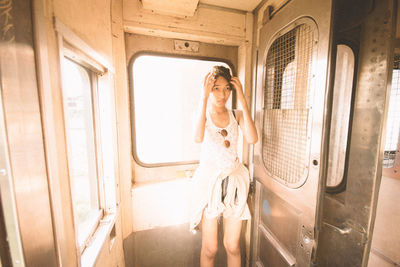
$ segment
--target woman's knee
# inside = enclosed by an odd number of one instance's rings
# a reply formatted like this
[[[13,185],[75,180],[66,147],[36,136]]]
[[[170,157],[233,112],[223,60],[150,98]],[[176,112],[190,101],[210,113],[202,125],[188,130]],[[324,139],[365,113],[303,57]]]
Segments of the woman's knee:
[[[207,243],[202,245],[202,252],[209,258],[214,258],[216,254],[218,249],[218,245],[213,243]]]
[[[240,246],[238,241],[234,240],[224,240],[224,245],[225,249],[228,254],[235,255],[240,254]]]

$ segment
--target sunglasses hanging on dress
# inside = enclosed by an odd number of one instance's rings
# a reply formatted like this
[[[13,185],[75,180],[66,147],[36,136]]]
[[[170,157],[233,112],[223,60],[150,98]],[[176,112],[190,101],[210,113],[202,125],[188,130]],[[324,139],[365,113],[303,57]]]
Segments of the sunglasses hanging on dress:
[[[220,131],[218,132],[223,136],[224,140],[224,144],[226,148],[229,148],[230,147],[230,143],[229,140],[224,139],[226,138],[228,134],[227,130],[223,129]]]

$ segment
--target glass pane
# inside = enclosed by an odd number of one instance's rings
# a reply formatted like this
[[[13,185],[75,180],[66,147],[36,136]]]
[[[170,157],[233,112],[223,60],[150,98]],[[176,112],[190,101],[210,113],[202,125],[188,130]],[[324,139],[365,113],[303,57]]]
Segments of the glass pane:
[[[337,45],[337,51],[335,77],[333,93],[331,128],[329,146],[328,173],[327,176],[327,186],[332,187],[339,185],[342,180],[343,180],[347,149],[349,122],[350,118],[351,102],[354,67],[354,62],[355,60],[353,52],[350,47],[343,45]]]
[[[84,243],[92,230],[94,218],[98,216],[99,207],[98,200],[98,196],[96,156],[94,133],[94,126],[92,102],[92,87],[89,73],[86,69],[72,61],[65,58],[63,62],[63,97],[65,117],[65,123],[67,138],[69,173],[71,181],[75,220],[77,224],[78,236],[78,241],[80,246]]]
[[[115,83],[112,77],[107,81],[103,81],[104,77],[100,77],[99,82],[98,97],[99,111],[100,137],[101,142],[102,172],[103,182],[102,186],[104,187],[105,206],[104,207],[107,213],[115,212],[116,206],[115,169],[115,160],[116,156],[114,150],[117,145],[113,134],[116,126],[113,123],[113,118],[115,107],[113,104],[115,99],[111,89],[113,87],[109,85]],[[108,74],[109,78],[112,74]]]
[[[263,161],[266,168],[273,178],[289,187],[296,188],[303,184],[308,175],[309,145],[309,139],[310,93],[312,57],[314,46],[314,31],[312,27],[306,24],[301,24],[288,32],[278,37],[272,44],[268,51],[265,68],[266,72],[264,94],[264,112],[263,135]]]
[[[395,162],[398,145],[399,138],[400,124],[400,105],[397,103],[400,103],[400,56],[396,55],[394,61],[394,68],[392,76],[392,83],[390,95],[389,105],[386,130],[385,152],[384,156],[383,167],[386,168],[391,168],[394,166]]]
[[[141,162],[149,164],[193,161],[199,159],[200,151],[200,145],[193,142],[192,129],[192,120],[194,113],[197,109],[201,93],[204,76],[215,65],[221,65],[229,67],[227,64],[220,62],[180,58],[144,55],[137,58],[133,64],[132,72],[133,78],[134,111],[136,146],[136,155]]]
[[[7,138],[4,115],[4,111],[2,103],[2,96],[0,93],[0,168],[1,172],[0,179],[0,230],[1,231],[0,238],[0,253],[1,257],[0,261],[0,266],[19,266],[24,267],[25,265],[20,229],[20,224],[17,215],[17,209],[15,196],[16,192],[14,188],[14,177],[12,177],[8,147],[9,145]]]

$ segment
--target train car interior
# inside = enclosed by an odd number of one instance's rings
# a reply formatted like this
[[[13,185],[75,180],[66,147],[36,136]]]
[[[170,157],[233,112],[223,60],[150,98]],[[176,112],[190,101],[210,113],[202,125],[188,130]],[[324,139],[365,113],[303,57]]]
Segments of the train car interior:
[[[241,267],[391,267],[400,266],[400,137],[400,4],[397,0],[48,0],[0,0],[0,267],[44,266],[49,267],[195,267],[200,266],[201,230],[189,231],[190,201],[194,173],[199,165],[201,146],[193,140],[193,119],[199,104],[205,75],[216,65],[227,67],[242,83],[246,102],[257,130],[258,142],[250,145],[239,132],[238,157],[250,173],[248,204],[252,218],[243,222],[240,235]],[[218,220],[218,251],[215,257],[215,267],[228,266],[223,243],[224,223]],[[244,110],[234,89],[226,105],[228,109]]]

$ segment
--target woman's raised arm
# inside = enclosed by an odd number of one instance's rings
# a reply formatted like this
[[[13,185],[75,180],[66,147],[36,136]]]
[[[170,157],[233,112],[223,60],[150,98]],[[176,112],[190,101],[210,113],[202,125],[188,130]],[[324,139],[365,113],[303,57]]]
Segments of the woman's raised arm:
[[[207,103],[209,95],[214,85],[215,81],[215,79],[212,73],[208,73],[205,77],[204,79],[203,88],[203,92],[202,92],[198,110],[196,116],[194,120],[194,141],[198,143],[202,142],[204,138],[204,132],[205,128],[206,116]]]
[[[254,123],[250,115],[244,95],[242,85],[240,81],[237,77],[232,77],[231,82],[237,93],[237,98],[240,103],[242,107],[242,112],[239,112],[237,118],[240,126],[242,130],[244,136],[248,144],[254,144],[258,141],[258,137],[256,128]]]

